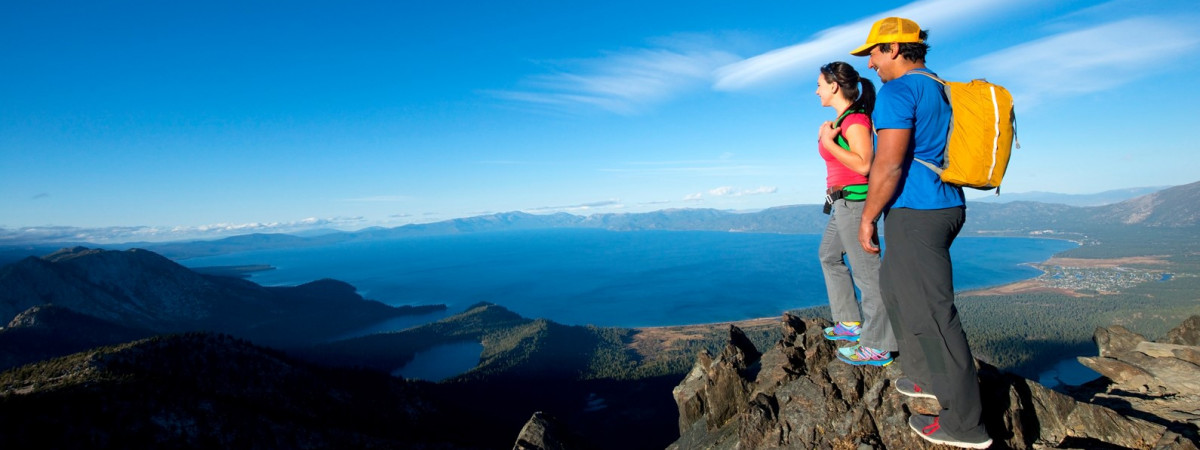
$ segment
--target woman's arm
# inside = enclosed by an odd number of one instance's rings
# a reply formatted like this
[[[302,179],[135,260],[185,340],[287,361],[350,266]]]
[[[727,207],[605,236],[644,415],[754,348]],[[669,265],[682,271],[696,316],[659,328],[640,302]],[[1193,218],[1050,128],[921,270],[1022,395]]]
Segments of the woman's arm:
[[[851,148],[847,151],[838,146],[835,140],[840,128],[823,129],[820,135],[822,146],[842,164],[854,172],[864,176],[869,173],[874,154],[873,143],[871,137],[871,132],[864,124],[853,123],[841,133]]]
[[[850,147],[849,151],[842,150],[831,137],[828,144],[839,151],[830,151],[838,161],[851,170],[861,175],[868,175],[874,156],[873,143],[870,130],[862,124],[852,124],[841,133]]]

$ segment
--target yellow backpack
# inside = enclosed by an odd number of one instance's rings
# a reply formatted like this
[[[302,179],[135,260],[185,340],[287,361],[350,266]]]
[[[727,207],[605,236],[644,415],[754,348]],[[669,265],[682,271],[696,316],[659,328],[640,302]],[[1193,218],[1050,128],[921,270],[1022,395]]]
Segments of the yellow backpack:
[[[947,183],[984,190],[996,188],[998,194],[1000,184],[1007,168],[1016,134],[1012,95],[1003,87],[978,78],[969,82],[949,82],[923,71],[911,71],[930,77],[943,85],[952,110],[952,118],[947,141],[944,166],[940,167],[920,159],[916,160],[940,175],[941,180]],[[1020,149],[1019,140],[1015,147]]]

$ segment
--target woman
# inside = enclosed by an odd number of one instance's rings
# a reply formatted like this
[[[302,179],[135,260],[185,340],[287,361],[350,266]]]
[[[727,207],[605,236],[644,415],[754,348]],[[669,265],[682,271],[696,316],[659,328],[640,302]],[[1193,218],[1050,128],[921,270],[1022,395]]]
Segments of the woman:
[[[819,130],[819,152],[827,166],[827,185],[825,211],[830,217],[821,242],[819,254],[835,326],[824,329],[826,339],[858,342],[853,346],[839,349],[839,359],[851,364],[883,366],[893,361],[891,353],[897,349],[896,339],[879,291],[879,255],[867,253],[858,242],[857,236],[867,190],[867,177],[874,154],[870,115],[874,107],[875,91],[872,83],[861,77],[849,63],[834,62],[821,66],[816,94],[820,97],[822,106],[832,108],[837,112],[835,121],[824,121]],[[862,296],[862,312],[854,294],[856,284]],[[850,267],[846,266],[844,256],[849,259]]]

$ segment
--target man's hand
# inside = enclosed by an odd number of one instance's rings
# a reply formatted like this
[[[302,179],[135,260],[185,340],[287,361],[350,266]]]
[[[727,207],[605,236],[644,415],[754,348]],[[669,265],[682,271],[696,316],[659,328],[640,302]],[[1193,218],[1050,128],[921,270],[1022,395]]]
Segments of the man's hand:
[[[912,135],[912,129],[879,129],[875,157],[870,170],[868,195],[865,201],[859,229],[859,242],[865,251],[872,254],[880,253],[878,230],[876,222],[881,217],[886,206],[896,196],[896,190],[903,173],[901,167],[906,161],[907,146]]]
[[[871,254],[876,254],[880,253],[880,249],[878,245],[878,236],[876,223],[871,221],[861,221],[858,233],[858,239],[860,244],[865,251]]]

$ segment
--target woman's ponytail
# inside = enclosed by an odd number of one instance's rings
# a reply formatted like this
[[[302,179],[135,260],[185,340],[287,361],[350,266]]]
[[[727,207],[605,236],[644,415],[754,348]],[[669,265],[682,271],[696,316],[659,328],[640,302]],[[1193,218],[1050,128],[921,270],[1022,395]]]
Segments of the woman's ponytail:
[[[872,114],[875,102],[876,93],[872,82],[865,78],[859,77],[859,83],[861,83],[861,89],[858,98],[851,107],[861,109],[869,116]]]

